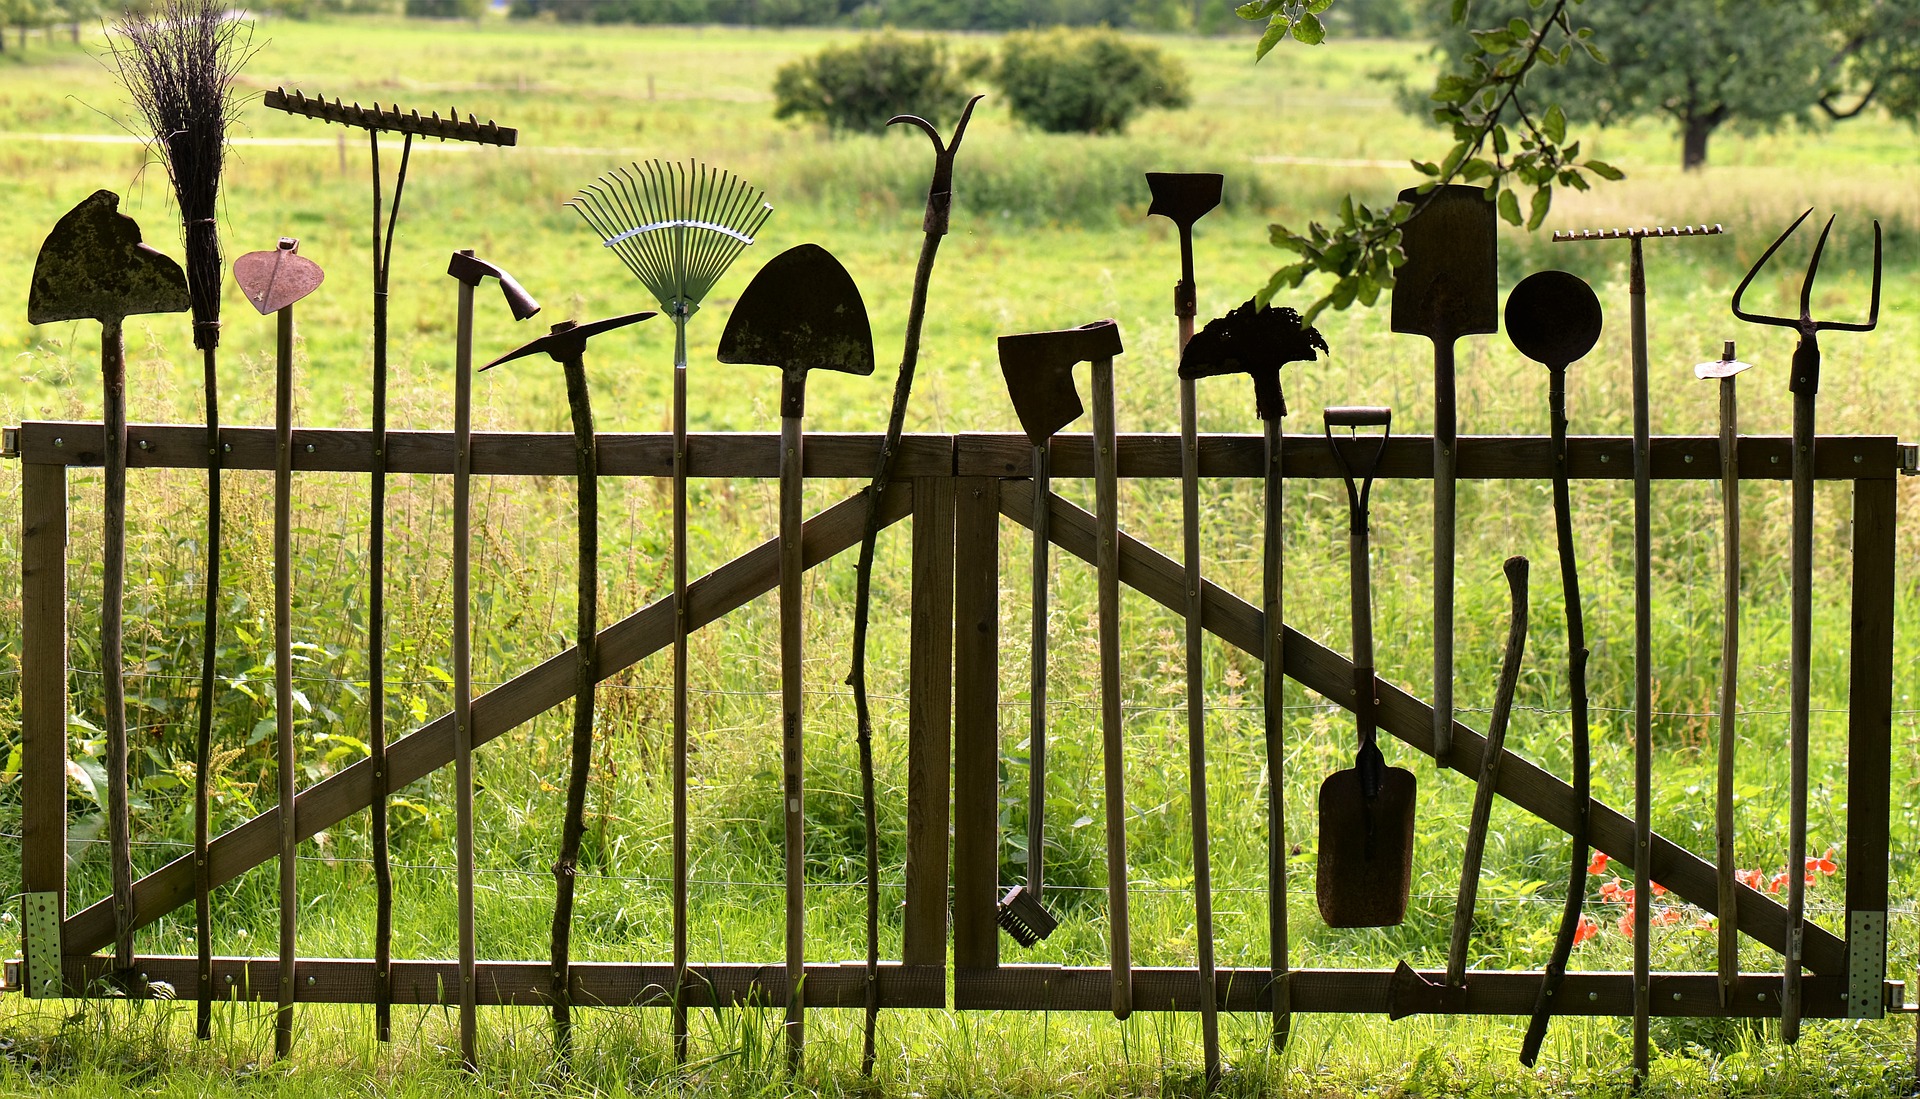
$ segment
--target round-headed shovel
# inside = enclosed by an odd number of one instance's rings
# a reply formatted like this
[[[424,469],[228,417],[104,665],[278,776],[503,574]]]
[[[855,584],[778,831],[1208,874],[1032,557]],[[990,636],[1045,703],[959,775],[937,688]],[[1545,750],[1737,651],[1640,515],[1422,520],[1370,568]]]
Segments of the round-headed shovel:
[[[819,245],[802,244],[778,255],[757,273],[739,298],[719,344],[717,358],[724,363],[772,365],[783,370],[781,398],[782,427],[779,459],[780,627],[782,695],[782,743],[785,856],[787,1001],[785,1031],[790,1071],[800,1071],[804,1047],[804,939],[803,692],[802,516],[804,455],[802,426],[807,370],[827,369],[860,376],[872,375],[875,367],[870,324],[858,287],[839,261]]]
[[[1253,379],[1257,413],[1263,422],[1265,453],[1263,553],[1263,691],[1264,749],[1268,777],[1269,935],[1272,1019],[1271,1044],[1276,1051],[1284,1047],[1290,1032],[1286,861],[1288,856],[1283,790],[1284,644],[1283,582],[1284,574],[1282,428],[1286,410],[1279,372],[1286,363],[1315,360],[1317,351],[1329,350],[1324,338],[1291,308],[1258,307],[1252,300],[1207,324],[1183,349],[1180,373],[1183,380],[1241,372]]]
[[[143,242],[135,220],[118,212],[118,195],[100,189],[62,217],[40,248],[30,285],[28,320],[34,325],[89,318],[101,322],[105,491],[103,529],[102,660],[108,781],[108,824],[115,921],[115,969],[125,971],[132,965],[132,934],[137,920],[133,905],[123,644],[126,519],[126,450],[127,438],[123,322],[130,315],[185,311],[190,307],[187,280],[179,264]]]
[[[580,324],[570,320],[555,324],[550,332],[486,364],[482,370],[541,352],[563,365],[576,449],[578,591],[577,596],[575,697],[572,719],[569,772],[560,854],[553,867],[556,883],[556,899],[551,941],[550,995],[559,1057],[564,1064],[571,1052],[571,1008],[570,937],[578,856],[584,833],[584,805],[591,761],[595,686],[598,678],[597,655],[597,447],[584,361],[586,343],[597,336],[656,316],[648,310]]]
[[[1403,921],[1410,893],[1416,787],[1415,775],[1403,768],[1388,768],[1377,744],[1376,689],[1372,637],[1368,513],[1371,485],[1390,436],[1391,410],[1377,407],[1335,407],[1324,410],[1324,432],[1345,481],[1349,506],[1349,539],[1353,645],[1352,706],[1360,740],[1354,767],[1334,773],[1323,782],[1319,795],[1319,849],[1316,882],[1317,903],[1324,921],[1333,928],[1394,927]],[[1382,429],[1370,454],[1363,455],[1358,484],[1344,448],[1334,434],[1336,427],[1346,427],[1352,437],[1364,426]]]
[[[274,250],[250,252],[234,260],[235,281],[260,315],[277,315],[275,401],[276,464],[273,507],[275,716],[279,818],[279,973],[275,1036],[276,1056],[285,1057],[291,1050],[293,1031],[297,894],[296,762],[291,647],[292,626],[291,519],[294,305],[322,284],[324,273],[317,263],[298,254],[298,239],[282,237]]]
[[[1561,920],[1522,1045],[1521,1062],[1532,1067],[1545,1034],[1578,928],[1586,890],[1590,785],[1590,751],[1584,622],[1572,528],[1567,447],[1566,370],[1592,349],[1602,330],[1603,314],[1597,297],[1585,281],[1564,271],[1541,271],[1522,280],[1509,295],[1505,315],[1509,338],[1523,355],[1548,367],[1554,514],[1568,638],[1568,674],[1570,699],[1572,780],[1575,807],[1567,890]]]

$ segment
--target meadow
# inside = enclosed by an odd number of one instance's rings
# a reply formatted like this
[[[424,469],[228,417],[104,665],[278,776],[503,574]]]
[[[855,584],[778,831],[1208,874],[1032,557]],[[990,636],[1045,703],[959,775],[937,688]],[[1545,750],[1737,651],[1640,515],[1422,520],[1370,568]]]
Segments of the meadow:
[[[223,237],[229,257],[296,235],[328,280],[301,308],[300,425],[364,427],[368,400],[369,192],[367,135],[265,110],[253,93],[272,88],[476,114],[520,129],[517,148],[416,147],[394,252],[392,427],[450,427],[454,290],[443,257],[466,246],[510,269],[547,307],[533,325],[653,307],[564,201],[602,172],[635,160],[699,158],[765,187],[775,216],[690,325],[693,431],[773,431],[777,373],[712,360],[732,300],[764,259],[805,240],[828,246],[856,277],[875,325],[877,376],[813,378],[809,430],[880,431],[898,355],[931,155],[916,131],[840,139],[771,120],[772,70],[841,36],[830,32],[271,20],[259,24],[224,191]],[[1405,160],[1436,156],[1444,137],[1395,105],[1395,88],[1430,71],[1419,43],[1359,41],[1253,57],[1250,40],[1161,39],[1193,73],[1193,105],[1142,117],[1123,138],[1052,137],[1019,130],[989,96],[974,118],[956,168],[954,226],[936,271],[909,432],[1015,431],[993,337],[1115,317],[1127,341],[1117,380],[1121,431],[1174,431],[1176,234],[1146,212],[1145,170],[1223,171],[1227,201],[1195,229],[1201,319],[1245,301],[1281,262],[1265,226],[1331,217],[1343,194],[1378,203],[1418,180]],[[1548,244],[1550,229],[1723,222],[1725,236],[1649,244],[1653,432],[1712,435],[1717,393],[1690,369],[1738,338],[1746,432],[1787,433],[1790,332],[1739,325],[1725,305],[1745,268],[1802,208],[1840,214],[1813,304],[1823,317],[1864,315],[1873,216],[1884,225],[1887,265],[1879,329],[1827,340],[1821,431],[1912,437],[1920,392],[1920,163],[1910,127],[1875,120],[1716,137],[1709,169],[1681,175],[1676,138],[1654,122],[1593,132],[1587,149],[1630,172],[1626,182],[1561,196],[1541,233],[1502,230],[1500,291],[1545,266],[1586,276],[1610,314],[1600,346],[1569,374],[1574,434],[1629,431],[1625,246]],[[271,1010],[223,1007],[216,1041],[193,1042],[190,1006],[0,1000],[0,1088],[51,1095],[522,1092],[788,1094],[770,1012],[697,1013],[693,1066],[674,1069],[664,1012],[588,1011],[576,1076],[555,1077],[543,1013],[485,1009],[478,1079],[459,1074],[453,1018],[437,1009],[397,1008],[394,1045],[375,1043],[367,1009],[302,1007],[295,1057],[273,1063]],[[128,134],[125,99],[91,45],[35,44],[0,56],[0,302],[0,422],[98,418],[97,325],[26,325],[26,288],[39,243],[58,216],[96,188],[114,189],[156,247],[178,254],[177,220],[163,171]],[[774,962],[780,951],[776,603],[768,596],[694,637],[694,958]],[[1264,1017],[1222,1017],[1232,1094],[1553,1094],[1625,1091],[1631,1054],[1624,1020],[1558,1020],[1536,1073],[1516,1065],[1521,1020],[1300,1016],[1286,1053],[1268,1053]],[[887,1094],[1190,1094],[1200,1090],[1198,1022],[1187,1017],[893,1011],[883,1015],[880,1085]],[[135,478],[127,643],[137,743],[136,864],[158,867],[190,842],[192,684],[198,657],[201,477],[145,470]],[[574,957],[664,961],[669,955],[668,662],[647,660],[605,685]],[[1709,854],[1722,568],[1716,483],[1656,483],[1656,829]],[[1498,564],[1514,552],[1534,559],[1532,631],[1509,747],[1556,774],[1567,772],[1565,640],[1547,484],[1461,483],[1457,705],[1478,728],[1491,702],[1508,609]],[[1179,619],[1135,597],[1125,626],[1135,964],[1190,965],[1194,948]],[[295,486],[303,769],[318,779],[366,752],[364,479],[314,474]],[[1064,926],[1023,960],[1102,965],[1106,956],[1096,660],[1091,572],[1055,557],[1048,884]],[[858,781],[844,687],[854,569],[845,556],[809,574],[809,954],[815,960],[859,957],[863,940]],[[488,687],[566,646],[572,620],[572,491],[566,481],[493,479],[475,489],[475,680]],[[1660,1020],[1650,1095],[1906,1094],[1915,1035],[1898,1020],[1810,1023],[1798,1047],[1782,1049],[1775,1027]],[[564,706],[480,752],[480,957],[544,957],[567,752]],[[1739,865],[1773,872],[1786,858],[1786,483],[1746,483]],[[269,473],[230,473],[216,832],[272,804]],[[1210,780],[1219,964],[1264,965],[1264,775],[1255,660],[1209,640]],[[1384,744],[1422,782],[1413,907],[1401,928],[1329,931],[1312,910],[1313,813],[1290,815],[1296,966],[1437,966],[1444,954],[1471,786]],[[388,715],[396,733],[448,709],[449,487],[444,478],[395,476],[390,490]],[[1630,485],[1590,482],[1574,488],[1595,708],[1595,796],[1620,808],[1632,802]],[[1398,433],[1430,430],[1430,344],[1391,332],[1379,307],[1321,317],[1331,355],[1287,370],[1290,432],[1317,432],[1324,405],[1390,404]],[[73,899],[90,903],[109,888],[89,783],[100,774],[98,471],[71,473],[73,614]],[[1848,496],[1830,486],[1819,494],[1811,850],[1844,856]],[[1542,965],[1558,919],[1566,850],[1557,830],[1502,804],[1488,848],[1473,965],[1502,970]],[[1380,676],[1424,697],[1430,691],[1430,491],[1390,480],[1375,489],[1373,573]],[[453,956],[451,775],[433,775],[395,798],[396,955]],[[904,827],[907,551],[900,533],[882,540],[874,642],[885,913],[898,911]],[[1920,889],[1915,577],[1898,576],[1890,978],[1914,978]],[[1288,485],[1288,621],[1336,650],[1347,650],[1345,508],[1338,483]],[[300,954],[368,956],[373,932],[366,813],[305,847]],[[601,497],[602,621],[644,605],[668,588],[666,485],[608,481]],[[1026,807],[1026,531],[1002,528],[1003,882],[1019,880]],[[1459,346],[1460,428],[1464,434],[1545,434],[1546,374],[1494,335]],[[671,327],[631,328],[588,358],[602,432],[667,428]],[[133,422],[195,422],[200,384],[184,315],[128,324],[129,413]],[[774,484],[715,480],[693,486],[695,575],[772,536]],[[1285,797],[1299,808],[1353,755],[1351,717],[1297,686],[1288,695]],[[1259,590],[1259,486],[1225,479],[1203,485],[1209,576],[1245,597]],[[225,303],[223,421],[272,422],[272,331],[230,284]],[[479,377],[477,429],[566,431],[559,372],[529,360]],[[272,954],[276,879],[262,866],[219,893],[214,952]],[[803,1092],[858,1091],[858,1013],[815,1011]],[[1168,552],[1180,541],[1176,485],[1125,485],[1122,527]],[[1575,969],[1627,969],[1631,951],[1595,875],[1589,905],[1604,931],[1575,952]],[[1258,431],[1244,381],[1202,383],[1203,431]],[[1711,969],[1713,936],[1688,917],[1657,933],[1656,966]],[[0,781],[0,886],[17,890],[18,792],[12,763]],[[1808,239],[1755,283],[1768,312],[1793,312]],[[18,634],[0,631],[0,744],[17,745]],[[536,335],[483,296],[475,347],[487,359]],[[192,953],[192,913],[179,910],[140,934],[143,953]],[[18,542],[0,538],[0,622],[18,622]],[[1834,929],[1843,906],[1838,876],[1809,889],[1809,914]],[[19,467],[0,462],[0,523],[20,511]],[[856,490],[830,479],[809,484],[809,512]],[[1091,485],[1062,477],[1055,490],[1090,507]],[[1748,943],[1744,966],[1770,971],[1777,957]],[[1899,532],[1900,562],[1920,551],[1911,525]],[[898,922],[883,927],[883,956],[899,956]]]

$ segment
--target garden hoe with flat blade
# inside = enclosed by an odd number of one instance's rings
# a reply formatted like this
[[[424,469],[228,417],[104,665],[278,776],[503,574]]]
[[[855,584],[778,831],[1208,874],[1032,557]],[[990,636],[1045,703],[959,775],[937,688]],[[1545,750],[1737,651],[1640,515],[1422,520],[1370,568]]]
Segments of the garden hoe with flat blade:
[[[1434,646],[1433,755],[1438,769],[1445,770],[1450,753],[1453,718],[1453,634],[1456,497],[1455,472],[1457,459],[1454,342],[1462,336],[1498,331],[1496,207],[1479,186],[1445,185],[1423,192],[1417,187],[1400,192],[1399,200],[1415,207],[1401,231],[1406,260],[1395,272],[1390,328],[1392,332],[1427,336],[1433,341],[1435,418],[1433,436],[1434,504]]]
[[[143,242],[135,220],[118,212],[118,195],[100,189],[59,219],[40,249],[30,284],[28,322],[35,325],[90,318],[101,323],[105,479],[101,629],[108,782],[107,810],[115,920],[115,968],[124,979],[133,962],[132,937],[136,921],[133,898],[123,642],[126,528],[126,459],[127,437],[123,320],[130,315],[187,311],[189,304],[188,284],[179,264]]]
[[[591,760],[597,657],[597,447],[584,361],[585,346],[593,337],[651,318],[657,314],[646,311],[579,324],[571,320],[556,323],[548,333],[488,363],[482,370],[541,352],[563,365],[576,449],[578,590],[577,596],[575,697],[572,719],[569,774],[560,854],[553,866],[556,883],[556,900],[551,940],[552,954],[550,995],[559,1058],[564,1065],[570,1057],[572,988],[569,954],[577,862],[584,831],[584,804]]]
[[[1403,921],[1410,892],[1416,786],[1415,775],[1403,768],[1388,768],[1377,744],[1376,683],[1374,673],[1368,540],[1368,505],[1374,475],[1390,436],[1391,412],[1384,407],[1332,407],[1324,411],[1325,434],[1345,482],[1349,506],[1353,657],[1351,704],[1360,738],[1355,767],[1334,773],[1323,782],[1319,796],[1319,842],[1316,894],[1321,915],[1330,928],[1394,927]],[[1358,484],[1342,443],[1333,435],[1336,427],[1346,427],[1353,436],[1361,426],[1382,428],[1370,454],[1364,455]]]
[[[998,347],[1015,408],[1030,435],[1048,436],[1078,416],[1083,408],[1073,381],[1072,368],[1083,361],[1092,363],[1093,421],[1097,541],[1096,553],[1098,640],[1101,682],[1103,761],[1109,901],[1110,957],[1113,1014],[1120,1020],[1130,1016],[1133,1004],[1128,912],[1122,720],[1119,675],[1119,567],[1113,377],[1112,360],[1123,351],[1118,325],[1103,319],[1074,329],[1001,336]]]
[[[782,423],[779,463],[780,618],[783,789],[786,905],[786,1048],[790,1071],[799,1074],[804,1048],[804,935],[803,696],[802,511],[804,458],[802,425],[808,369],[826,369],[865,377],[875,371],[870,323],[858,287],[840,262],[817,244],[802,244],[778,255],[757,273],[739,298],[719,344],[717,358],[722,363],[771,365],[782,369],[781,411]]]
[[[291,517],[294,305],[322,284],[324,273],[316,263],[298,254],[298,240],[282,236],[274,250],[250,252],[233,261],[234,280],[260,315],[277,314],[275,405],[276,464],[273,505],[275,714],[278,800],[280,806],[279,885],[280,924],[278,1002],[275,1025],[276,1056],[286,1057],[292,1046],[295,988],[297,893],[296,762],[291,646],[292,634]]]
[[[1284,1048],[1290,1032],[1287,900],[1287,844],[1284,796],[1284,627],[1283,582],[1284,574],[1282,430],[1285,406],[1279,372],[1286,363],[1315,360],[1317,351],[1329,350],[1316,328],[1302,326],[1300,315],[1290,308],[1257,307],[1252,300],[1207,324],[1183,349],[1180,371],[1183,380],[1243,372],[1253,379],[1257,413],[1264,423],[1265,449],[1263,554],[1263,698],[1264,748],[1268,779],[1269,950],[1272,979],[1272,1047],[1277,1051]]]

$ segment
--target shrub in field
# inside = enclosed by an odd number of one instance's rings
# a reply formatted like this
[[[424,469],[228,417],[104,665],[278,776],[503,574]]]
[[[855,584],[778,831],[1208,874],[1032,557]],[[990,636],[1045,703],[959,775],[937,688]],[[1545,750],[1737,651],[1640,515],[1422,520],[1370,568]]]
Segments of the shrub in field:
[[[1120,133],[1141,110],[1157,107],[1181,108],[1190,101],[1187,73],[1180,63],[1148,45],[1131,43],[1111,30],[1078,31],[1058,28],[1007,35],[994,76],[1014,118],[1047,132]]]
[[[863,38],[850,45],[829,47],[814,55],[780,67],[774,83],[775,118],[818,119],[834,132],[881,132],[890,117],[905,113],[923,116],[941,127],[954,117],[966,98],[964,80],[978,63],[956,63],[943,41],[932,38],[899,36],[890,32]]]
[[[404,12],[408,17],[477,20],[485,16],[488,0],[405,0]]]

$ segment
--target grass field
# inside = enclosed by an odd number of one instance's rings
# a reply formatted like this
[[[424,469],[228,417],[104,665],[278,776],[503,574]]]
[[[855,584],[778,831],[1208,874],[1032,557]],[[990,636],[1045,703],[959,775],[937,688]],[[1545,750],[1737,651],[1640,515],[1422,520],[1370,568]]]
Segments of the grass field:
[[[840,36],[823,32],[278,22],[261,24],[245,84],[475,114],[521,129],[515,150],[420,147],[402,208],[393,280],[394,428],[449,427],[453,289],[443,257],[465,246],[510,268],[548,308],[534,325],[652,306],[562,201],[601,172],[634,159],[698,157],[766,187],[775,217],[692,323],[692,429],[765,432],[777,426],[776,373],[712,362],[732,299],[764,259],[808,239],[831,248],[859,280],[875,325],[876,378],[815,377],[808,428],[880,430],[919,240],[930,150],[915,133],[838,140],[771,121],[771,70]],[[1418,45],[1374,41],[1278,51],[1256,67],[1248,41],[1162,40],[1193,72],[1194,106],[1143,117],[1123,139],[1021,133],[990,97],[975,118],[957,167],[954,231],[939,259],[909,431],[1014,431],[992,337],[1116,317],[1129,350],[1118,366],[1121,431],[1174,431],[1174,232],[1146,210],[1145,170],[1224,171],[1228,201],[1196,229],[1202,319],[1245,300],[1280,262],[1264,226],[1330,216],[1341,194],[1387,200],[1442,139],[1393,105],[1392,85],[1426,71]],[[1786,433],[1788,332],[1737,325],[1725,304],[1746,265],[1807,205],[1840,213],[1814,308],[1844,318],[1864,312],[1869,215],[1885,225],[1888,268],[1879,330],[1827,339],[1822,432],[1913,435],[1920,322],[1920,168],[1912,129],[1873,119],[1833,128],[1718,137],[1708,171],[1681,176],[1675,138],[1653,123],[1595,133],[1588,148],[1630,172],[1629,182],[1559,199],[1546,229],[1722,221],[1726,237],[1650,244],[1654,432],[1712,434],[1717,400],[1689,369],[1740,339],[1743,424],[1752,435]],[[698,1016],[695,1068],[674,1073],[664,1012],[588,1012],[579,1076],[555,1079],[543,1014],[485,1011],[480,1079],[454,1069],[454,1020],[435,1009],[397,1010],[395,1045],[375,1044],[367,1010],[304,1008],[292,1063],[271,1065],[272,1012],[225,1008],[216,1042],[193,1042],[190,1007],[89,1004],[39,1005],[0,1000],[0,1088],[66,1095],[587,1090],[597,1093],[787,1094],[770,1012]],[[26,283],[46,228],[94,188],[114,189],[157,247],[178,254],[177,220],[163,173],[138,145],[71,139],[124,133],[121,94],[92,52],[37,43],[0,61],[0,295],[1,421],[97,417],[97,325],[25,325]],[[776,605],[766,598],[695,637],[694,956],[705,961],[779,958]],[[227,179],[222,234],[231,256],[295,234],[329,279],[302,308],[301,425],[365,426],[369,183],[365,138],[248,102]],[[1541,1095],[1625,1090],[1630,1054],[1624,1021],[1558,1021],[1536,1074],[1516,1066],[1519,1021],[1302,1016],[1286,1055],[1266,1054],[1264,1018],[1224,1020],[1233,1094]],[[881,1085],[898,1095],[1197,1093],[1199,1028],[1192,1018],[892,1012],[883,1017]],[[157,867],[191,838],[191,690],[198,649],[200,478],[156,471],[136,478],[128,604],[138,767],[137,863]],[[667,959],[669,664],[656,658],[605,687],[575,957]],[[1656,484],[1656,829],[1709,853],[1720,579],[1718,489],[1704,481]],[[1498,563],[1511,552],[1534,558],[1533,634],[1509,747],[1564,774],[1564,632],[1546,484],[1462,484],[1457,703],[1477,727],[1490,703],[1508,609]],[[1133,599],[1126,626],[1135,964],[1190,965],[1194,952],[1178,619]],[[364,482],[312,475],[296,486],[297,637],[303,648],[302,764],[315,779],[364,755]],[[1096,678],[1090,572],[1061,563],[1056,571],[1048,890],[1067,918],[1031,960],[1103,964],[1106,944]],[[858,783],[843,687],[853,566],[843,557],[808,577],[810,958],[856,958],[863,942]],[[476,679],[490,685],[566,646],[572,623],[572,486],[543,479],[476,488]],[[566,753],[565,710],[547,714],[480,753],[480,957],[544,957]],[[1899,1095],[1910,1083],[1913,1033],[1895,1022],[1814,1024],[1791,1052],[1765,1027],[1661,1022],[1652,1095]],[[1746,485],[1739,865],[1773,872],[1785,859],[1786,484]],[[272,804],[268,474],[231,473],[217,829]],[[1209,642],[1213,849],[1220,965],[1265,965],[1264,807],[1256,661]],[[1296,966],[1438,965],[1443,955],[1471,789],[1385,747],[1422,781],[1414,906],[1404,927],[1362,934],[1324,929],[1312,907],[1314,816],[1291,814]],[[448,484],[396,476],[391,488],[389,718],[397,732],[447,709]],[[1596,797],[1629,806],[1632,602],[1628,484],[1575,487],[1596,711]],[[1390,403],[1398,432],[1430,429],[1430,344],[1390,333],[1380,309],[1323,317],[1331,356],[1287,371],[1292,432],[1314,431],[1325,404]],[[1474,965],[1531,970],[1544,962],[1559,909],[1566,851],[1557,831],[1502,805],[1488,850]],[[1375,493],[1374,575],[1380,675],[1424,696],[1430,689],[1430,494],[1423,483],[1385,482]],[[1847,496],[1820,493],[1812,850],[1844,849]],[[1570,374],[1574,434],[1628,432],[1625,246],[1549,244],[1504,233],[1501,294],[1529,271],[1558,265],[1592,280],[1611,316],[1599,348]],[[453,955],[450,775],[405,789],[396,805],[397,955]],[[907,548],[883,540],[874,642],[886,913],[897,910],[904,829]],[[1920,824],[1913,574],[1902,568],[1898,614],[1891,977],[1915,975]],[[1341,651],[1348,641],[1343,500],[1337,483],[1289,485],[1289,623]],[[373,908],[364,813],[304,851],[301,955],[367,956]],[[656,599],[668,583],[665,486],[637,482],[602,488],[602,621]],[[1545,373],[1491,336],[1460,345],[1460,425],[1466,434],[1545,433]],[[97,470],[72,474],[75,757],[99,767]],[[589,358],[601,431],[666,429],[671,329],[650,323]],[[1026,535],[1003,528],[1003,799],[1007,836],[1025,835]],[[183,316],[128,326],[132,420],[196,421],[199,381]],[[771,536],[775,486],[722,480],[694,486],[696,575]],[[223,420],[271,422],[271,329],[230,286],[225,310]],[[1289,696],[1286,798],[1298,808],[1351,756],[1351,719],[1297,687]],[[1258,591],[1258,486],[1207,483],[1209,575],[1244,596]],[[481,376],[477,427],[564,431],[561,378],[528,362]],[[264,866],[220,893],[215,952],[273,953],[275,878]],[[805,1088],[829,1094],[857,1089],[858,1013],[815,1012]],[[1164,550],[1178,549],[1180,506],[1171,483],[1125,487],[1122,525]],[[1654,940],[1656,965],[1710,970],[1713,936],[1686,917]],[[1244,382],[1201,385],[1203,430],[1257,430]],[[1626,969],[1631,950],[1592,880],[1604,932],[1575,952],[1576,969]],[[0,741],[17,742],[17,631],[0,632]],[[1768,310],[1790,313],[1808,241],[1756,285]],[[483,297],[476,348],[487,358],[532,337]],[[139,936],[143,953],[192,953],[191,912],[176,912]],[[89,903],[108,890],[103,843],[76,851],[72,898]],[[0,538],[0,619],[18,621],[18,546]],[[1836,930],[1843,900],[1837,876],[1809,890],[1812,917]],[[19,514],[18,467],[0,465],[0,520]],[[95,834],[100,817],[76,784],[72,829]],[[0,823],[18,836],[12,769],[0,787]],[[809,511],[855,488],[811,484]],[[1056,491],[1091,505],[1091,486],[1062,478]],[[1744,965],[1770,971],[1776,957],[1748,943]],[[1898,542],[1902,563],[1920,551],[1911,525]]]

